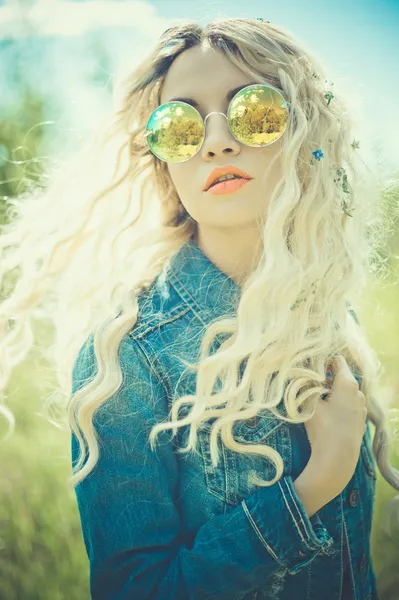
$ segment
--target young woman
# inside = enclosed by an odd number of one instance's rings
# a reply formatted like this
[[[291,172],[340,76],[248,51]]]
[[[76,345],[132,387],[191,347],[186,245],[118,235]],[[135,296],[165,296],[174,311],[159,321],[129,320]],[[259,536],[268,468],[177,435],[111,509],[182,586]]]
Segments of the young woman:
[[[399,490],[398,472],[388,463],[385,415],[373,396],[380,364],[366,340],[352,306],[365,284],[381,227],[366,231],[364,213],[370,214],[377,187],[362,178],[344,102],[326,87],[322,67],[288,31],[259,18],[215,20],[203,29],[195,24],[179,24],[165,32],[149,57],[123,83],[117,109],[91,145],[76,156],[33,205],[19,203],[18,236],[6,230],[5,241],[22,240],[19,250],[29,268],[38,269],[37,281],[29,279],[3,303],[11,315],[33,308],[51,287],[50,302],[40,304],[58,327],[55,348],[58,373],[73,373],[59,381],[67,397],[72,446],[73,478],[90,568],[91,595],[94,600],[306,600],[377,600],[376,581],[370,554],[370,536],[378,465],[385,479]],[[9,334],[9,349],[31,331],[17,328],[17,322]],[[375,425],[373,445],[369,421]]]

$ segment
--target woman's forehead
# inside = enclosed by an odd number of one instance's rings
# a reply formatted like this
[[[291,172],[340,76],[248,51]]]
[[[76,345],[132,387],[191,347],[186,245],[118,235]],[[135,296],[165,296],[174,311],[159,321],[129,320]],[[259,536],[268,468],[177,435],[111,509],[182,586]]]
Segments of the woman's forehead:
[[[231,89],[240,85],[248,85],[254,81],[234,65],[220,52],[209,49],[204,53],[198,46],[185,51],[174,60],[164,78],[161,94],[162,103],[169,102],[172,98],[179,97],[191,98],[195,101],[194,106],[207,99],[210,94],[218,93],[224,97]]]

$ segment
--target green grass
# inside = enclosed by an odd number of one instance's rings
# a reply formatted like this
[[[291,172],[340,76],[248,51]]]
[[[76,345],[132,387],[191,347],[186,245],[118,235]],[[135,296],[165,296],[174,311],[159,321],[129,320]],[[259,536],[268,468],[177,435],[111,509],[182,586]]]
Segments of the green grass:
[[[2,467],[0,477],[0,600],[81,600],[90,598],[88,583],[89,571],[82,537],[77,507],[73,490],[69,489],[66,482],[70,475],[70,440],[68,432],[54,427],[39,414],[42,410],[41,398],[30,382],[35,374],[24,364],[24,369],[16,371],[13,380],[17,379],[17,384],[11,387],[8,405],[12,407],[16,420],[16,433],[0,445],[0,458]]]
[[[399,381],[398,358],[399,320],[398,316],[399,292],[397,286],[386,283],[382,289],[381,285],[368,293],[363,307],[361,319],[369,340],[386,370],[381,380],[382,390],[379,399],[384,406],[397,421],[391,422],[392,438],[390,449],[390,457],[392,465],[399,469],[399,417]],[[391,520],[391,528],[388,534],[383,527],[384,509],[388,501],[399,494],[385,481],[377,470],[377,485],[371,542],[371,549],[380,600],[399,600],[399,509],[396,516],[396,523]]]

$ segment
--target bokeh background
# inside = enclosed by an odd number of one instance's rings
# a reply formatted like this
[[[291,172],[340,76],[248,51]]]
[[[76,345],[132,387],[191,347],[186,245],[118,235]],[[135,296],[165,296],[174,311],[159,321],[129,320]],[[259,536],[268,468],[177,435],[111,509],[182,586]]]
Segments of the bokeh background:
[[[312,0],[258,1],[199,2],[191,0],[115,1],[107,0],[75,1],[0,1],[0,222],[4,222],[7,201],[39,178],[42,169],[70,153],[113,105],[113,82],[118,73],[136,65],[164,30],[181,21],[192,20],[204,25],[215,17],[261,17],[290,29],[324,63],[335,93],[344,94],[352,115],[362,158],[367,165],[382,164],[397,172],[399,163],[399,120],[397,102],[399,95],[398,59],[399,55],[399,0],[342,0],[326,3]],[[15,370],[9,386],[7,402],[16,417],[16,429],[13,436],[0,443],[0,600],[77,600],[89,598],[89,570],[74,493],[65,484],[71,473],[69,432],[49,423],[43,415],[43,402],[51,393],[51,374],[48,367],[32,350],[28,359]],[[398,286],[399,222],[399,186],[388,182],[378,201],[389,218],[390,230],[380,264],[385,264],[385,276],[372,281],[359,309],[358,316],[385,369],[378,398],[390,416],[392,434],[391,461],[399,470],[399,290]],[[399,600],[399,526],[392,526],[395,515],[385,509],[396,492],[378,475],[372,538],[372,556],[381,600]],[[38,326],[37,336],[46,340],[50,332]],[[0,421],[0,437],[7,432],[6,424]]]

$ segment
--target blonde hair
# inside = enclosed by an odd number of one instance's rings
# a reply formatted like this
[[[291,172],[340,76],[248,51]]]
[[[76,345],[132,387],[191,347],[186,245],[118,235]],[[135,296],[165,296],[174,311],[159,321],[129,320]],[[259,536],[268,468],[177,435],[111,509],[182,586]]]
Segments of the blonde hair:
[[[243,282],[236,316],[226,315],[209,325],[203,335],[199,363],[186,366],[197,371],[196,394],[175,398],[170,411],[171,421],[154,425],[149,438],[154,450],[159,431],[190,425],[188,445],[179,451],[195,451],[198,427],[206,420],[215,419],[210,430],[212,462],[218,464],[217,433],[228,448],[241,453],[254,453],[268,457],[277,467],[274,481],[258,480],[259,485],[272,485],[283,475],[283,458],[268,445],[240,445],[232,436],[234,421],[250,418],[266,407],[284,421],[301,424],[311,417],[324,386],[326,367],[333,354],[342,353],[353,370],[360,374],[370,420],[375,424],[373,451],[379,468],[386,481],[399,491],[399,474],[388,462],[386,414],[374,397],[382,367],[347,305],[355,305],[376,265],[385,227],[377,208],[380,182],[376,173],[367,176],[351,144],[351,122],[339,95],[327,106],[322,81],[326,81],[322,66],[284,28],[251,19],[232,18],[215,20],[202,29],[198,24],[181,23],[167,30],[146,59],[121,82],[116,106],[86,146],[32,190],[10,200],[10,222],[2,227],[0,271],[3,279],[17,268],[21,269],[14,289],[0,304],[0,329],[2,334],[1,391],[6,387],[12,368],[24,359],[34,342],[31,320],[36,317],[55,326],[55,343],[42,353],[55,364],[59,384],[47,407],[68,403],[68,421],[79,442],[81,454],[69,483],[75,486],[91,472],[99,457],[99,446],[93,424],[94,412],[123,385],[118,353],[121,341],[137,322],[139,294],[150,287],[174,254],[196,231],[196,224],[183,209],[165,164],[150,152],[143,136],[148,117],[159,104],[163,80],[174,59],[186,49],[204,43],[224,53],[231,63],[258,81],[268,81],[290,99],[291,114],[283,140],[283,175],[271,198],[261,232],[263,254],[256,268]],[[91,331],[99,369],[96,376],[72,395],[72,368],[76,355]],[[344,166],[348,175],[354,219],[342,213],[342,189],[333,181],[336,168]],[[325,157],[313,167],[308,159],[316,148],[322,148]],[[302,290],[313,290],[295,311],[290,309]],[[228,334],[212,357],[209,350],[218,334]],[[4,403],[0,408],[13,427],[14,423],[11,410]],[[193,408],[182,420],[177,417],[182,404]],[[275,409],[283,395],[286,417]],[[90,452],[83,468],[85,451],[82,430]],[[211,394],[218,379],[222,384],[219,393]],[[241,381],[236,380],[245,362]]]

